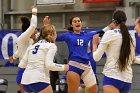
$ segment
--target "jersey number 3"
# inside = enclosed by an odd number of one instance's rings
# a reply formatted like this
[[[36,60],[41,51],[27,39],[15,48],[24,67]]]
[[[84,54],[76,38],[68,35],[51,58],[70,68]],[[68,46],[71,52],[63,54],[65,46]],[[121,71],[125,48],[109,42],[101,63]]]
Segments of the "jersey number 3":
[[[36,45],[34,49],[36,49],[31,52],[34,54],[36,54],[38,50],[38,49],[40,46],[41,45]]]

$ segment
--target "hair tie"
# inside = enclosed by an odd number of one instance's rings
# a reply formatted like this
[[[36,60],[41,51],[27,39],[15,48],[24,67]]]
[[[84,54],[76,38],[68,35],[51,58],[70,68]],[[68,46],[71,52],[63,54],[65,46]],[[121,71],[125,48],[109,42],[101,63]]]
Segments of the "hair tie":
[[[116,24],[120,24],[122,22],[120,20],[114,19],[111,21],[115,21]]]

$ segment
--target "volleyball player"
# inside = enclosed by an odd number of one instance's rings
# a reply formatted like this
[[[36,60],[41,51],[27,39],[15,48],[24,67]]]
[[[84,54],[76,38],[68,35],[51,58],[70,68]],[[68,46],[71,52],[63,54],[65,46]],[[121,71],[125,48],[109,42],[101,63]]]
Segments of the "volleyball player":
[[[68,69],[68,65],[57,64],[53,62],[55,54],[57,50],[57,48],[55,44],[56,34],[55,27],[52,25],[48,24],[47,26],[43,26],[40,31],[39,41],[33,45],[29,46],[27,50],[25,55],[21,61],[19,65],[20,68],[26,68],[23,74],[21,84],[22,82],[25,92],[45,93],[53,93],[53,92],[52,88],[50,84],[50,80],[49,71],[67,71]]]
[[[89,64],[89,58],[87,50],[88,48],[88,43],[95,34],[97,34],[96,31],[87,32],[83,31],[81,31],[82,23],[80,17],[75,16],[77,17],[72,17],[70,20],[70,27],[68,29],[69,31],[65,33],[58,35],[56,40],[59,41],[65,41],[67,43],[69,51],[69,59],[68,57],[69,63],[69,71],[67,73],[68,92],[69,93],[77,93],[78,91],[79,84],[80,80],[81,77],[84,82],[84,83],[87,88],[87,92],[90,93],[95,93],[97,92],[96,79],[92,69],[90,65]]]
[[[13,55],[13,56],[9,58],[10,62],[13,62],[13,60],[19,58],[19,61],[22,59],[29,45],[33,43],[33,39],[36,33],[37,21],[37,9],[38,8],[34,7],[32,9],[32,13],[31,24],[28,18],[26,17],[22,17],[20,18],[22,23],[22,31],[23,33],[18,37],[17,42],[17,46],[18,46],[17,50]],[[23,86],[22,88],[21,81],[22,75],[25,69],[26,68],[19,68],[18,73],[16,79],[16,81],[20,89],[21,93],[24,93]]]
[[[135,58],[135,41],[133,37],[129,34],[127,26],[125,25],[126,19],[127,21],[126,15],[123,11],[117,10],[119,11],[115,11],[112,18],[113,18],[112,22],[114,22],[114,29],[112,30],[107,31],[103,36],[99,45],[98,48],[97,47],[98,38],[95,35],[94,40],[94,48],[93,57],[95,61],[99,61],[101,58],[104,52],[106,53],[107,57],[107,58],[103,71],[104,76],[103,81],[103,92],[106,93],[129,93],[130,89],[131,89],[132,77],[132,71],[131,64],[132,64],[134,60],[136,63],[140,63],[140,60],[137,60],[137,58]],[[97,51],[96,49],[97,48]]]

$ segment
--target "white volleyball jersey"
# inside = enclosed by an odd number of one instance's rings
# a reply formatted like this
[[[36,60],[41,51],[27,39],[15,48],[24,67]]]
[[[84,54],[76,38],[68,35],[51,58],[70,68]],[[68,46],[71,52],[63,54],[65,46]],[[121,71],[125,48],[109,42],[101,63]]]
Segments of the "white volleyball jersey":
[[[50,81],[49,70],[56,71],[64,71],[64,65],[54,63],[53,61],[55,54],[57,50],[57,48],[55,44],[54,43],[50,43],[44,40],[40,40],[40,41],[33,45],[29,46],[29,48],[27,50],[25,55],[19,64],[19,67],[24,68],[26,68],[23,74],[21,83],[24,84],[29,84],[33,83],[42,82],[50,83]]]
[[[122,81],[131,83],[132,81],[132,70],[131,65],[134,60],[135,56],[135,42],[136,44],[134,37],[132,37],[134,45],[134,47],[131,47],[131,50],[132,52],[130,56],[131,56],[132,60],[129,60],[130,65],[128,65],[128,69],[122,72],[119,69],[117,61],[118,61],[120,53],[120,50],[122,42],[122,34],[120,33],[120,29],[113,29],[115,30],[110,30],[106,32],[105,33],[103,37],[104,38],[102,38],[97,50],[94,52],[93,53],[93,57],[95,61],[99,61],[104,53],[105,51],[107,58],[103,71],[103,74],[108,77],[109,77],[120,80]]]
[[[34,31],[35,31],[37,24],[37,16],[33,15],[32,14],[31,22],[29,28],[18,37],[17,41],[17,45],[18,47],[16,51],[13,55],[14,60],[15,59],[19,58],[20,61],[23,57],[29,45],[33,43],[31,40],[31,38],[30,38]]]

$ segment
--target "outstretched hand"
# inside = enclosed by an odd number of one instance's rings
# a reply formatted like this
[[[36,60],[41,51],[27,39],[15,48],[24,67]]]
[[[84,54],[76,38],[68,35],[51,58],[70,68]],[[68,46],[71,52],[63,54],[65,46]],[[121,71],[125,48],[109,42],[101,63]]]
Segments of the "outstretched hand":
[[[96,51],[97,47],[97,46],[99,43],[100,39],[99,34],[93,36],[93,42],[92,40],[93,44],[93,52]]]
[[[95,35],[93,37],[93,44],[99,45],[98,44],[100,40],[99,34]]]
[[[44,20],[43,21],[43,25],[45,26],[49,24],[50,24],[50,17],[49,16],[45,16]]]
[[[32,6],[32,15],[37,15],[37,7],[36,6]]]

